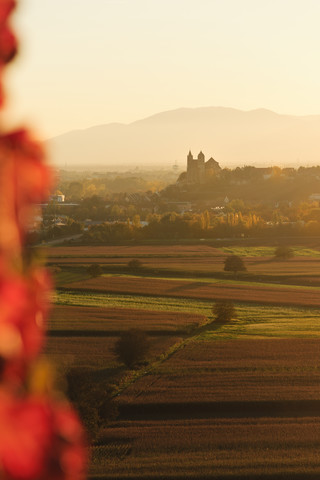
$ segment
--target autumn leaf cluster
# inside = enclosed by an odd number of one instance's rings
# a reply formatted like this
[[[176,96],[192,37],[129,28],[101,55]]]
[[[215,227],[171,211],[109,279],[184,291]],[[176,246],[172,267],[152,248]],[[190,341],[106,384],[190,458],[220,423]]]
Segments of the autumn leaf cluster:
[[[42,359],[41,352],[45,342],[47,321],[50,305],[51,282],[47,270],[40,264],[34,261],[27,248],[28,229],[35,212],[36,205],[46,200],[53,183],[52,171],[44,162],[44,153],[41,146],[25,128],[10,133],[0,132],[0,410],[0,478],[6,480],[79,480],[85,477],[87,458],[85,436],[77,416],[66,399],[55,389],[50,364]],[[11,15],[16,5],[15,0],[0,0],[0,106],[3,106],[5,98],[2,80],[5,67],[15,57],[17,50],[17,41],[10,24]]]

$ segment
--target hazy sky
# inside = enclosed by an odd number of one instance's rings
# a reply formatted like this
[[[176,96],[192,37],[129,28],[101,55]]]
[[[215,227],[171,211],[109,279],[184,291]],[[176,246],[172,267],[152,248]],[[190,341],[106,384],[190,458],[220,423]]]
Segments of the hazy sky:
[[[182,107],[215,106],[228,106],[246,110],[263,107],[282,113],[301,114],[320,114],[320,27],[320,0],[21,0],[14,21],[22,44],[19,59],[11,66],[8,76],[8,106],[11,118],[18,122],[31,122],[42,136],[48,137],[74,129],[112,122],[130,122],[161,111]]]

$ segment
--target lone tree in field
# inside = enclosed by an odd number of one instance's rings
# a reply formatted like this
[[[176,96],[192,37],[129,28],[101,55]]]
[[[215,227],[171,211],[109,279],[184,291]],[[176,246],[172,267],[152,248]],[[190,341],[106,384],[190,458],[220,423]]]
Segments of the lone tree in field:
[[[294,256],[294,252],[293,251],[290,247],[286,246],[280,246],[276,248],[274,253],[275,259],[282,260],[286,260],[291,258]]]
[[[133,272],[138,272],[142,270],[143,264],[139,259],[131,259],[128,263],[127,265],[129,269]]]
[[[124,363],[127,367],[131,368],[141,362],[145,360],[148,353],[150,349],[150,343],[147,334],[141,330],[137,329],[131,329],[123,333],[115,345],[114,351],[120,361]]]
[[[217,301],[214,305],[212,309],[212,313],[213,313],[215,317],[215,321],[218,323],[227,323],[231,321],[233,319],[237,318],[237,314],[233,304],[232,302],[225,300],[220,300],[222,301]]]
[[[88,274],[92,276],[92,277],[96,277],[101,275],[102,273],[102,269],[100,265],[98,264],[91,264],[87,269]]]
[[[242,271],[246,271],[246,268],[243,262],[242,258],[236,255],[231,255],[226,258],[224,264],[224,271],[231,271],[235,273]]]

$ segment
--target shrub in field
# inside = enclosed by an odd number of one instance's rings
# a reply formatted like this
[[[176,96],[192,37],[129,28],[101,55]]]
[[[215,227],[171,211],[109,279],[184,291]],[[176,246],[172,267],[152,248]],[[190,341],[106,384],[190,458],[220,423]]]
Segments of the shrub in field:
[[[212,313],[213,313],[215,317],[215,321],[218,323],[227,323],[236,318],[237,314],[235,309],[233,303],[229,301],[219,301],[214,304],[214,305],[212,309]]]
[[[88,267],[87,271],[92,277],[96,277],[101,275],[102,273],[102,269],[100,265],[98,264],[92,264]]]
[[[141,270],[143,266],[142,262],[138,259],[133,259],[129,261],[127,265],[131,271],[136,272],[142,271]]]
[[[294,255],[293,251],[290,247],[286,246],[280,246],[276,248],[274,254],[275,258],[281,260],[286,260],[292,258]]]
[[[137,329],[130,329],[122,334],[118,341],[116,343],[114,351],[120,361],[124,363],[127,367],[131,368],[146,359],[146,357],[150,349],[150,343],[148,337],[144,331]]]
[[[231,271],[235,273],[242,271],[246,271],[246,268],[242,259],[242,258],[236,255],[231,255],[226,258],[224,264],[224,271]]]

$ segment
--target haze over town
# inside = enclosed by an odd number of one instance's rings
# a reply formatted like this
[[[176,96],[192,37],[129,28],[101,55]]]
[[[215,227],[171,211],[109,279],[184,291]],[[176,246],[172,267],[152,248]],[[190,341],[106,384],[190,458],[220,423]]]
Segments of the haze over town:
[[[202,150],[208,155],[213,156],[225,167],[249,165],[275,165],[284,166],[315,165],[320,163],[320,151],[318,143],[320,124],[320,116],[299,116],[279,115],[269,110],[261,109],[246,111],[220,107],[206,107],[208,108],[180,109],[160,113],[127,125],[118,123],[97,126],[87,129],[73,131],[49,140],[48,145],[52,159],[57,166],[69,168],[88,165],[92,167],[139,166],[173,166],[184,168],[188,150],[191,149],[195,152]]]
[[[319,118],[300,119],[255,112],[251,116],[267,117],[251,124],[238,115],[238,124],[232,117],[228,133],[224,120],[206,123],[203,131],[203,118],[199,119],[200,128],[182,132],[187,134],[190,141],[181,143],[179,136],[180,127],[176,117],[192,112],[177,110],[183,107],[195,109],[206,106],[221,106],[247,111],[264,108],[280,114],[304,116],[320,114],[318,45],[320,34],[318,27],[320,4],[315,0],[284,0],[267,2],[252,0],[162,0],[106,0],[78,1],[25,0],[15,18],[23,43],[21,54],[8,75],[11,86],[9,93],[8,112],[11,124],[32,123],[42,138],[50,138],[72,131],[117,122],[129,124],[165,111],[174,111],[157,133],[152,133],[153,149],[148,147],[146,136],[143,148],[138,134],[135,142],[141,145],[135,151],[127,134],[118,134],[120,130],[136,130],[136,123],[128,127],[114,126],[106,128],[106,144],[112,134],[121,146],[127,141],[131,150],[122,153],[114,144],[95,161],[114,163],[171,163],[184,160],[188,149],[205,150],[224,165],[254,163],[267,164],[318,164],[319,153],[317,137]],[[53,161],[76,163],[75,159],[52,153]],[[158,140],[162,127],[168,133],[167,148]],[[94,145],[85,147],[93,153]],[[95,154],[87,160],[93,162]]]

